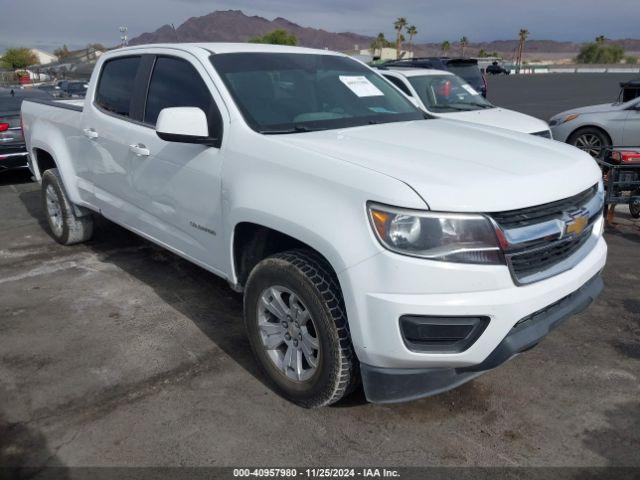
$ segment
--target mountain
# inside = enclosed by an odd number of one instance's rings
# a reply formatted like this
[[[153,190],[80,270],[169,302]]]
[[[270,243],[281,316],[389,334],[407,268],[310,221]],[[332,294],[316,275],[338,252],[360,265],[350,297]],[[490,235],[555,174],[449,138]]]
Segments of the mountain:
[[[275,29],[284,29],[293,34],[297,37],[299,45],[317,48],[327,48],[333,50],[352,50],[356,44],[361,48],[367,48],[374,38],[352,33],[334,33],[319,29],[301,26],[281,17],[271,20],[256,16],[248,16],[238,10],[227,11],[216,11],[204,16],[190,18],[174,30],[170,25],[165,25],[151,33],[145,33],[130,40],[129,45],[151,43],[174,42],[245,42],[255,36],[263,35]]]
[[[249,16],[238,10],[214,11],[207,15],[191,18],[175,29],[170,25],[165,25],[150,33],[144,33],[130,40],[130,45],[170,42],[246,42],[252,37],[262,35],[276,29],[284,29],[296,36],[301,46],[342,51],[367,48],[375,38],[348,32],[335,33],[320,29],[302,26],[280,17],[271,20],[258,16]],[[543,54],[551,54],[555,57],[574,57],[578,52],[582,44],[571,42],[561,42],[550,40],[527,40],[525,52],[526,58],[536,58]],[[477,55],[481,48],[487,52],[497,52],[507,58],[512,58],[518,44],[518,40],[499,40],[490,42],[470,43],[467,49],[468,55]],[[415,44],[414,51],[417,56],[441,55],[439,43]],[[628,52],[640,52],[640,39],[624,39],[612,41],[622,46]],[[460,52],[458,42],[452,42],[450,55],[455,56]],[[396,37],[390,35],[390,40]]]

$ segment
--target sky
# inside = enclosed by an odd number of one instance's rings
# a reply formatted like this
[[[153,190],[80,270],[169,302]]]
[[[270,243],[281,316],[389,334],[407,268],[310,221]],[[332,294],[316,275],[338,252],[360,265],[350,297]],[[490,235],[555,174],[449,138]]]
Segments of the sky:
[[[372,36],[382,31],[392,38],[394,19],[402,15],[419,30],[415,42],[455,41],[465,34],[472,42],[516,38],[519,28],[528,28],[531,39],[550,39],[564,41],[589,41],[599,34],[611,38],[640,38],[640,0],[361,0],[69,0],[2,0],[0,11],[0,51],[11,46],[26,46],[52,50],[63,43],[78,49],[96,41],[110,47],[119,43],[119,25],[127,25],[130,38],[172,22],[176,27],[190,17],[203,15],[216,10],[239,9],[249,15],[259,15],[269,19],[280,16],[302,25],[333,31],[349,31]]]

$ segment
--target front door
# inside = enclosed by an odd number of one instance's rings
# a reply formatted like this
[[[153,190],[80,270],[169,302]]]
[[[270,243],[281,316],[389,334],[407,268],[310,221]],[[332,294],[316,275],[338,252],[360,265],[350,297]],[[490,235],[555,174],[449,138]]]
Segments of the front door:
[[[224,149],[194,144],[167,142],[156,136],[155,125],[160,112],[163,108],[188,106],[201,108],[207,115],[211,136],[222,138],[222,121],[216,100],[212,94],[215,90],[207,73],[199,63],[190,61],[189,53],[183,56],[157,56],[154,63],[145,104],[142,123],[131,125],[129,138],[131,158],[126,173],[130,190],[128,196],[135,209],[134,228],[145,233],[205,266],[219,272],[224,271],[223,237],[221,211],[221,175],[222,163],[225,157]]]
[[[638,102],[633,109],[629,109],[627,118],[624,125],[623,142],[625,146],[629,146],[640,147],[640,102]]]

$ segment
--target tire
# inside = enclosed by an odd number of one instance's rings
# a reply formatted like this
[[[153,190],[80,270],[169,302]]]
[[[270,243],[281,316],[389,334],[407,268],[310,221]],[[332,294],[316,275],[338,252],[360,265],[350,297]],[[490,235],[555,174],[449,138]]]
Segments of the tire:
[[[572,133],[567,140],[568,143],[588,153],[595,158],[599,158],[602,156],[604,148],[611,146],[611,140],[605,132],[595,127],[584,127],[586,128],[581,128]]]
[[[360,381],[358,364],[350,338],[344,304],[337,278],[325,261],[318,255],[308,250],[290,250],[264,259],[252,271],[246,285],[244,297],[244,313],[245,323],[251,346],[261,368],[280,395],[305,408],[316,408],[335,403],[354,389]]]
[[[635,195],[638,199],[629,204],[629,208],[631,216],[634,218],[640,218],[640,190],[636,190],[633,194],[634,197]]]
[[[69,201],[60,176],[58,169],[48,169],[42,176],[42,206],[51,234],[56,241],[63,245],[71,245],[89,240],[93,232],[93,218],[90,212],[86,212],[82,209],[83,215],[78,217],[76,210],[82,208],[75,206]]]

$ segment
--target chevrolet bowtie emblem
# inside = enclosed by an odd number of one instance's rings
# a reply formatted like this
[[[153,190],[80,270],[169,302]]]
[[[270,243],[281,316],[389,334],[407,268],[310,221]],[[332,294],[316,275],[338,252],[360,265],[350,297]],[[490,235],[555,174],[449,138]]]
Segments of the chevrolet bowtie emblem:
[[[570,235],[570,234],[574,235],[578,235],[584,230],[588,223],[588,216],[579,216],[572,219],[566,223],[565,234]]]

